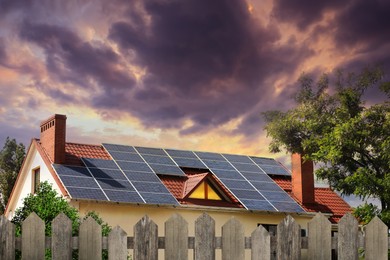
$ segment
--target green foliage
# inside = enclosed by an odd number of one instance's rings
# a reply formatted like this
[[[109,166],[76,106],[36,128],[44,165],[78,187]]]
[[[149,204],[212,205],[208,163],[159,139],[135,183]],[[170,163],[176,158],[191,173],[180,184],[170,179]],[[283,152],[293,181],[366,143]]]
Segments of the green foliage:
[[[72,221],[72,230],[74,235],[77,234],[79,225],[79,216],[78,211],[69,204],[63,197],[59,196],[49,183],[43,182],[38,186],[38,191],[34,194],[30,194],[24,199],[22,207],[17,209],[12,220],[16,227],[17,236],[21,234],[21,226],[23,221],[34,211],[45,223],[45,235],[50,237],[51,233],[51,223],[58,214],[62,212]]]
[[[381,203],[381,211],[376,211],[372,206],[366,206],[356,210],[359,217],[366,219],[376,213],[380,213],[383,220],[390,224],[390,220],[387,216],[390,209],[390,105],[389,101],[369,106],[365,104],[364,95],[369,88],[376,88],[380,85],[385,94],[389,94],[390,83],[382,83],[383,73],[380,68],[367,68],[359,74],[350,73],[346,74],[341,71],[336,72],[333,89],[329,85],[330,79],[329,75],[324,75],[315,83],[310,77],[303,75],[300,80],[301,90],[295,95],[296,107],[286,112],[272,111],[264,113],[267,133],[272,139],[270,146],[271,152],[278,152],[283,149],[289,152],[296,152],[304,154],[306,159],[310,159],[319,164],[320,168],[315,172],[320,179],[325,179],[329,182],[330,186],[344,194],[354,194],[364,199],[370,197],[378,198]],[[366,217],[361,216],[364,212]]]
[[[11,139],[7,137],[3,148],[0,152],[0,192],[1,196],[0,205],[0,215],[4,212],[6,206],[17,176],[19,172],[23,162],[25,155],[25,147],[22,143],[18,144],[15,139]]]

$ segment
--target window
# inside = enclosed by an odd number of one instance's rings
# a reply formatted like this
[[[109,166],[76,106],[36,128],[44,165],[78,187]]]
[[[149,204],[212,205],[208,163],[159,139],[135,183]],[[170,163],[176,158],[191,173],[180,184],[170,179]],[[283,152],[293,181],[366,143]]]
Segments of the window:
[[[32,175],[32,193],[35,194],[38,190],[38,189],[40,182],[40,168],[36,168],[38,169],[34,169]]]
[[[212,188],[210,184],[206,182],[202,182],[191,194],[189,197],[190,198],[195,199],[199,199],[218,200],[222,200],[221,198],[216,191]]]

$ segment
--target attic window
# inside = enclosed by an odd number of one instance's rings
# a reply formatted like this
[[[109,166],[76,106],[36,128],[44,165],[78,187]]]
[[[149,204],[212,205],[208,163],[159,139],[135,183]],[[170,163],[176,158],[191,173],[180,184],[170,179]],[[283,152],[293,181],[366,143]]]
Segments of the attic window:
[[[40,168],[36,168],[38,169],[34,169],[32,173],[32,193],[35,194],[38,190],[40,182]]]
[[[190,198],[195,199],[199,199],[218,200],[222,200],[222,199],[214,189],[208,182],[202,182],[191,194],[189,197]]]

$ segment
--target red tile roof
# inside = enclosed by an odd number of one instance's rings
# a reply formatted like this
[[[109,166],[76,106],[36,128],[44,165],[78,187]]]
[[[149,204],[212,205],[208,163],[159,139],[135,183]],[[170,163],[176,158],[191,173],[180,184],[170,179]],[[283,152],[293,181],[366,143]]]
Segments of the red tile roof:
[[[347,213],[347,212],[351,212],[351,208],[339,195],[329,188],[323,188],[315,187],[315,203],[302,205],[294,196],[291,191],[292,187],[291,179],[289,177],[277,176],[272,176],[272,178],[276,183],[293,197],[306,211],[310,212],[314,212],[331,213],[332,217],[329,218],[332,223],[337,223],[343,215]]]
[[[202,173],[204,174],[200,174],[188,175],[188,178],[186,182],[185,181],[184,192],[183,197],[187,196],[199,183],[203,181],[208,174],[209,173]]]
[[[77,165],[82,166],[84,165],[81,160],[80,158],[84,157],[87,158],[94,158],[105,159],[109,160],[112,158],[110,156],[101,145],[78,144],[76,144],[78,143],[66,143],[65,148],[65,164],[68,165]]]

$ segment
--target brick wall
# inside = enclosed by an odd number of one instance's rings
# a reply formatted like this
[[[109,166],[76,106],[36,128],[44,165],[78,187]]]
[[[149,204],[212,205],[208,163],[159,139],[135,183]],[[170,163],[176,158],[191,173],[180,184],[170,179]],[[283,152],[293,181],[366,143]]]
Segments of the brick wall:
[[[65,162],[65,153],[66,131],[66,119],[67,119],[65,115],[59,115],[57,114],[42,122],[40,126],[40,141],[42,146],[45,150],[49,157],[52,162],[60,164]]]
[[[301,154],[295,153],[291,156],[292,160],[292,192],[294,195],[301,203],[306,204],[315,203],[314,182],[314,169],[313,162],[309,160],[308,161],[304,161]]]

